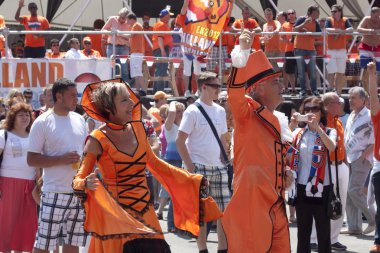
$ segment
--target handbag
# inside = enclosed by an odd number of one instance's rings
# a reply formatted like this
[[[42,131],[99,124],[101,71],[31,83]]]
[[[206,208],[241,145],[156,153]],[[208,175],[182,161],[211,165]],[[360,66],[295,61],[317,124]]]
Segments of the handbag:
[[[335,150],[335,161],[336,181],[336,187],[337,193],[335,196],[334,187],[332,181],[330,161],[330,157],[328,154],[328,166],[330,181],[330,189],[328,197],[328,201],[327,212],[328,217],[333,220],[336,220],[342,217],[342,205],[340,197],[339,187],[338,172],[337,149],[337,147]]]
[[[221,153],[223,157],[227,169],[228,179],[228,187],[231,192],[232,192],[233,168],[233,166],[229,160],[227,155],[225,151],[221,141],[219,137],[216,129],[214,125],[206,112],[202,106],[202,105],[197,102],[193,103],[196,105],[207,121],[218,143],[220,147]]]

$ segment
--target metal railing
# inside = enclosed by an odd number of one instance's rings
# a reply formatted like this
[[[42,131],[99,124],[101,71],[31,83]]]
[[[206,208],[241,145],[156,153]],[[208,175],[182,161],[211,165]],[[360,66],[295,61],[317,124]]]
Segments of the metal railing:
[[[74,35],[102,34],[112,36],[111,41],[116,42],[116,35],[128,35],[141,34],[146,36],[149,35],[160,34],[181,35],[183,31],[172,31],[168,32],[154,31],[121,31],[117,30],[105,31],[55,31],[50,30],[42,31],[14,31],[6,28],[1,31],[2,36],[4,34],[6,49],[5,54],[5,58],[8,59],[9,58],[8,51],[9,53],[8,38],[9,35],[24,35],[28,34],[45,35],[59,34]],[[327,49],[327,36],[330,34],[342,34],[338,32],[333,32],[325,30],[321,32],[260,32],[254,34],[261,35],[285,35],[318,36],[323,36],[323,57],[327,56],[326,55]],[[239,35],[241,32],[222,32],[219,38],[219,57],[218,61],[219,69],[219,76],[222,76],[222,66],[223,62],[222,55],[222,42],[223,36],[230,35]],[[323,61],[323,70],[321,70],[322,76],[326,81],[326,63],[327,62]],[[356,32],[347,32],[343,35],[362,36],[363,34]],[[170,57],[154,57],[157,59],[165,59],[170,60]],[[113,47],[113,56],[115,56],[115,43],[112,43]],[[268,59],[276,59],[274,56]],[[284,59],[287,57],[276,57]],[[326,87],[324,85],[324,92]]]

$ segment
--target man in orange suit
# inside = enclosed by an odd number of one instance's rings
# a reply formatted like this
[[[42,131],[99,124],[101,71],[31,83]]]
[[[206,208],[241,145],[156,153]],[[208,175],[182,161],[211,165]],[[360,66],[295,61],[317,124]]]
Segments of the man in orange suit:
[[[286,170],[285,161],[286,143],[292,140],[287,118],[282,114],[274,110],[283,99],[281,93],[282,86],[279,78],[280,72],[276,72],[262,51],[257,51],[250,54],[252,39],[254,34],[245,29],[231,55],[233,66],[228,83],[228,100],[235,121],[234,148],[234,180],[233,185],[234,193],[222,219],[222,223],[227,237],[229,253],[251,252],[256,253],[272,252],[281,253],[290,253],[289,231],[284,198],[285,188],[290,185],[293,179],[290,171]]]

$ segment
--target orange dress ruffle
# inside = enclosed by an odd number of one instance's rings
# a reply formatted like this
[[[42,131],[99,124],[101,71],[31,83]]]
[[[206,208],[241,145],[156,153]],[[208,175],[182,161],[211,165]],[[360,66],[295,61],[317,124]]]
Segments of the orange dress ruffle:
[[[127,154],[118,150],[104,132],[98,129],[93,131],[91,135],[102,145],[103,153],[97,159],[97,163],[101,176],[102,185],[96,191],[85,190],[87,196],[84,205],[86,216],[84,229],[93,235],[90,246],[89,252],[123,252],[124,245],[136,239],[146,238],[164,240],[164,237],[153,207],[149,202],[150,195],[145,174],[146,165],[155,177],[172,196],[175,225],[180,229],[185,230],[198,237],[200,223],[216,219],[222,215],[212,198],[200,199],[200,188],[203,177],[175,167],[157,158],[150,148],[142,122],[132,122],[131,125],[139,144],[133,154]],[[91,163],[91,156],[84,156],[80,169],[73,182],[74,191],[83,191],[85,187],[85,177],[92,173],[95,161]]]

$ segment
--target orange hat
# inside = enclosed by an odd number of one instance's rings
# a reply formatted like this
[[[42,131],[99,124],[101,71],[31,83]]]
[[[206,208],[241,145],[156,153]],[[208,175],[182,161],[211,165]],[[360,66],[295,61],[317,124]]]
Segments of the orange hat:
[[[247,62],[246,67],[242,68],[232,68],[229,81],[231,87],[240,87],[246,85],[246,92],[248,93],[252,87],[261,82],[274,77],[280,76],[283,72],[276,72],[275,70],[267,58],[263,51],[259,50],[251,53]]]
[[[141,121],[142,117],[142,105],[140,101],[136,95],[127,83],[126,83],[121,79],[112,79],[110,80],[109,80],[88,84],[85,88],[82,95],[81,104],[82,107],[87,114],[88,115],[95,120],[107,123],[110,122],[108,119],[104,118],[95,105],[92,101],[91,97],[91,93],[98,88],[100,84],[114,82],[120,83],[124,83],[127,88],[128,92],[130,93],[130,97],[134,103],[134,108],[132,111],[132,122]]]
[[[83,42],[88,41],[88,42],[92,42],[91,38],[87,36],[83,38]]]
[[[4,28],[5,27],[5,23],[4,16],[0,15],[0,28]]]
[[[172,96],[171,95],[164,93],[166,92],[161,91],[157,91],[154,95],[153,99],[155,100],[159,100],[164,98],[168,98]]]

